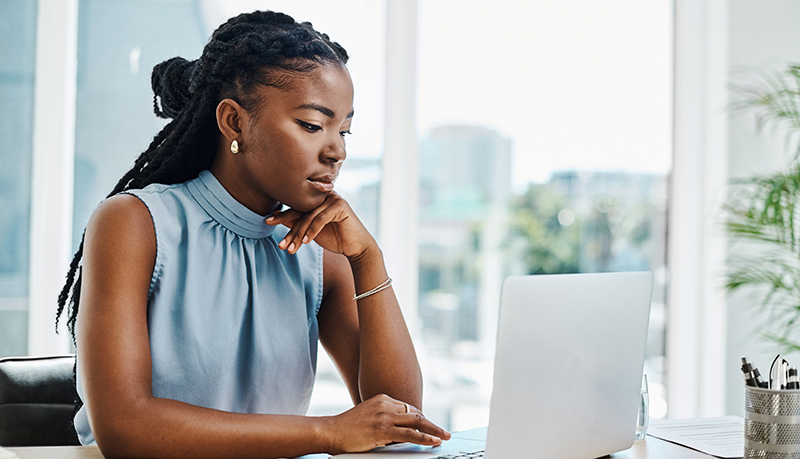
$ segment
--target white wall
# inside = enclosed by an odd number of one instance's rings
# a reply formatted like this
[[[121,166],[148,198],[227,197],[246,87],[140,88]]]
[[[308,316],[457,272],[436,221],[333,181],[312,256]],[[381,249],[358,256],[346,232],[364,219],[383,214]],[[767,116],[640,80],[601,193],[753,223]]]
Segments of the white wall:
[[[740,82],[753,72],[772,66],[779,67],[787,61],[800,62],[800,2],[785,0],[763,0],[756,2],[745,0],[729,0],[728,5],[728,57],[730,82]],[[753,337],[756,333],[754,325],[759,322],[753,308],[758,303],[758,299],[747,295],[735,295],[728,300],[727,321],[726,388],[726,411],[731,414],[743,415],[744,393],[742,375],[738,367],[739,358],[744,354],[754,362],[763,374],[768,373],[769,365],[777,351],[762,341]],[[766,173],[781,167],[787,162],[789,150],[784,144],[783,132],[766,129],[759,135],[756,131],[754,116],[750,113],[728,113],[728,169],[731,177],[745,177],[758,173]],[[792,355],[789,359],[794,366],[800,365],[800,355]]]
[[[668,289],[667,362],[669,417],[676,418],[717,415],[724,411],[724,392],[719,389],[719,375],[725,372],[725,322],[719,318],[725,315],[724,299],[712,286],[715,274],[725,262],[724,241],[715,236],[710,217],[722,202],[719,191],[727,180],[726,119],[720,108],[725,105],[726,45],[727,28],[725,0],[675,0],[674,157],[670,183],[668,230],[668,262],[670,277]]]
[[[753,295],[739,294],[727,298],[722,288],[727,252],[730,248],[721,227],[721,206],[726,198],[731,178],[744,177],[775,170],[786,163],[788,149],[784,142],[784,133],[767,130],[758,135],[753,113],[731,112],[732,82],[754,81],[754,73],[771,66],[779,68],[788,61],[800,62],[800,2],[785,0],[675,0],[675,82],[674,163],[671,186],[669,228],[669,258],[670,274],[668,340],[668,376],[669,416],[674,418],[743,413],[743,381],[739,358],[746,354],[765,374],[777,350],[756,337],[758,320],[755,310],[759,300]]]

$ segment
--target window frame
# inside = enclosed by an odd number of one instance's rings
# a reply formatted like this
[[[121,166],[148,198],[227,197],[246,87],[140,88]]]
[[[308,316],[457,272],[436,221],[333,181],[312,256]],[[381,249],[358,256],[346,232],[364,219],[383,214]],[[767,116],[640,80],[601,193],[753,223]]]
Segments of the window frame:
[[[63,325],[59,334],[55,334],[54,317],[57,298],[64,281],[65,270],[71,259],[74,175],[75,113],[77,78],[77,52],[78,0],[38,0],[36,26],[36,53],[34,85],[34,107],[31,191],[31,206],[28,307],[28,355],[66,354],[70,352],[70,338]]]

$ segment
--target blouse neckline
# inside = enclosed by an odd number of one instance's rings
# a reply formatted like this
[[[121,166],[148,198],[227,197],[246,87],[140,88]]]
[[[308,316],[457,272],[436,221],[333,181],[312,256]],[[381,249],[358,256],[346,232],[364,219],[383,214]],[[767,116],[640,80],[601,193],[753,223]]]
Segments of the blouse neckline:
[[[257,239],[269,237],[273,234],[276,226],[268,225],[265,220],[270,214],[262,216],[252,211],[239,202],[229,193],[208,169],[200,173],[197,179],[188,182],[188,190],[203,209],[213,218],[225,228],[243,237]]]

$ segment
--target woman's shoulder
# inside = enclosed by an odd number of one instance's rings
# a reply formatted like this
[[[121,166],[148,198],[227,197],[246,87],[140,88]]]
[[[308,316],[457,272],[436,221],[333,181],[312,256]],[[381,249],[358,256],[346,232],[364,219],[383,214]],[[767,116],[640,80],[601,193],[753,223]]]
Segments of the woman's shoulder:
[[[143,223],[148,223],[152,226],[149,213],[144,203],[134,195],[124,193],[115,195],[106,199],[98,205],[93,213],[87,226],[87,230],[95,226],[102,225],[115,225],[127,223],[131,225],[135,225]]]
[[[171,201],[180,200],[188,198],[187,184],[192,181],[173,184],[169,184],[153,183],[139,189],[132,189],[126,190],[115,196],[124,195],[129,195],[134,196],[149,206],[149,202],[154,201]]]
[[[174,185],[152,184],[140,189],[129,189],[107,198],[98,205],[92,214],[86,228],[87,236],[96,237],[98,232],[109,232],[124,238],[131,236],[154,235],[156,216],[174,217],[174,211],[184,206],[174,204],[185,199],[181,190],[183,183]]]
[[[90,251],[98,250],[102,252],[115,253],[121,250],[135,250],[155,254],[155,235],[153,223],[149,212],[143,202],[131,195],[121,194],[105,199],[93,212],[86,229],[86,244]]]
[[[156,183],[150,184],[140,189],[129,189],[115,195],[112,199],[124,196],[135,201],[139,201],[150,214],[149,218],[157,225],[161,222],[166,225],[172,224],[185,219],[186,213],[191,211],[197,207],[196,199],[193,198],[188,186],[193,180],[175,184],[164,184]]]

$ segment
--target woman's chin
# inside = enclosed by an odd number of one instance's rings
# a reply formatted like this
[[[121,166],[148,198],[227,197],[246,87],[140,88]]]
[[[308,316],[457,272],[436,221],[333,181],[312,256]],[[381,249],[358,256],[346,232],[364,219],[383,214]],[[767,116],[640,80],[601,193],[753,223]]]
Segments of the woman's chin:
[[[309,199],[290,203],[291,202],[284,202],[284,204],[288,206],[292,209],[296,211],[300,212],[304,214],[312,211],[322,205],[325,201],[327,195],[324,195],[318,198]]]

